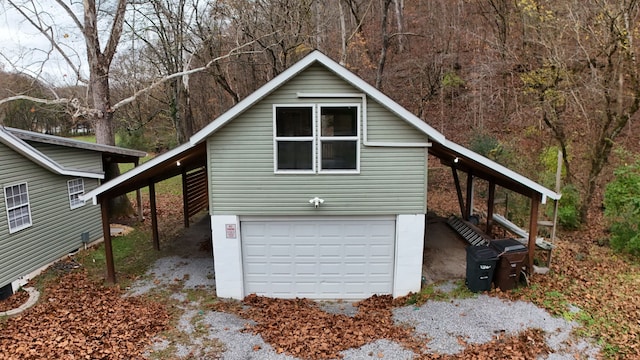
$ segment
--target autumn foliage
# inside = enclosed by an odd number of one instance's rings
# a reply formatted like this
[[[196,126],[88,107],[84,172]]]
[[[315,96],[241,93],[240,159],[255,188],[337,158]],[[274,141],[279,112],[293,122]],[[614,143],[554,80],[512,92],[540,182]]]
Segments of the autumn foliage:
[[[32,359],[141,359],[144,349],[154,335],[166,328],[169,316],[163,305],[134,297],[122,297],[122,292],[116,287],[103,287],[89,281],[83,271],[75,271],[59,278],[57,282],[46,290],[38,304],[21,315],[7,320],[0,333],[0,360]]]

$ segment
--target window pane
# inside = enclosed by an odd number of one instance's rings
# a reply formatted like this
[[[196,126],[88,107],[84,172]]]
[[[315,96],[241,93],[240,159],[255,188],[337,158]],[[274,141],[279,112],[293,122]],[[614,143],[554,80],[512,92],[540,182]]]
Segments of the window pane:
[[[278,141],[277,146],[278,164],[277,166],[279,170],[312,170],[312,141]]]
[[[357,169],[357,141],[322,141],[322,169],[348,169],[352,170]]]
[[[312,136],[312,107],[281,107],[276,109],[276,136],[281,137],[308,136]]]
[[[357,107],[323,107],[321,110],[321,136],[357,136]]]

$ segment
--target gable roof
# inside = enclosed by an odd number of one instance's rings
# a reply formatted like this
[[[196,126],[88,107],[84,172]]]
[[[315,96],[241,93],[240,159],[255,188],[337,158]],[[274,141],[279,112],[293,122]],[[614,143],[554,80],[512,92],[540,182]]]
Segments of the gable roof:
[[[148,154],[146,152],[130,149],[114,146],[93,143],[57,136],[8,127],[3,128],[23,141],[31,141],[80,149],[100,152],[115,155],[121,155],[133,157],[144,157]]]
[[[486,169],[486,174],[502,186],[522,192],[529,189],[542,195],[543,202],[548,198],[555,200],[559,199],[561,195],[489,159],[446,139],[445,136],[371,85],[350,71],[319,51],[315,50],[238,103],[191,137],[188,142],[171,151],[157,157],[84,195],[83,199],[93,198],[95,204],[98,195],[113,189],[123,182],[143,176],[145,172],[156,166],[169,166],[179,157],[193,151],[194,147],[203,142],[229,122],[233,120],[301,72],[314,64],[320,64],[363,93],[426,135],[437,150],[434,154],[447,162],[457,158],[462,159],[475,169]],[[509,186],[512,180],[516,186]]]
[[[120,148],[111,146],[99,145],[60,137],[0,126],[0,143],[2,143],[33,162],[56,174],[67,176],[73,176],[100,179],[104,179],[104,173],[70,168],[63,166],[26,142],[28,140],[89,150],[118,155],[135,156],[137,157],[146,155],[146,153],[138,151]]]

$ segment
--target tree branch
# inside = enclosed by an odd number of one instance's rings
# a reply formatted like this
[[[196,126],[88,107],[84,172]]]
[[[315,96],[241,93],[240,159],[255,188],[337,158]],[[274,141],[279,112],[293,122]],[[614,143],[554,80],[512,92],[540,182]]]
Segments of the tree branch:
[[[45,36],[53,48],[55,48],[74,72],[79,82],[87,83],[89,81],[81,75],[79,67],[74,64],[66,53],[58,44],[53,37],[54,36],[48,32],[51,28],[50,26],[44,27],[40,24],[35,22],[34,18],[40,21],[41,19],[36,10],[34,9],[35,16],[31,16],[28,14],[19,6],[12,0],[6,0],[10,5],[23,16],[23,18],[29,22],[33,26],[44,36]],[[65,9],[67,9],[69,13],[71,11],[65,5]],[[78,19],[73,16],[74,21]],[[61,0],[56,0],[59,2]]]
[[[140,96],[169,81],[175,78],[189,75],[207,70],[217,62],[223,59],[229,58],[233,55],[237,54],[237,51],[258,41],[258,39],[254,40],[238,46],[230,51],[226,54],[213,59],[203,66],[171,74],[163,77],[155,81],[150,85],[137,91],[131,96],[121,100],[112,106],[111,111],[115,111],[124,106],[136,100]],[[272,35],[273,33],[262,36],[265,37]]]

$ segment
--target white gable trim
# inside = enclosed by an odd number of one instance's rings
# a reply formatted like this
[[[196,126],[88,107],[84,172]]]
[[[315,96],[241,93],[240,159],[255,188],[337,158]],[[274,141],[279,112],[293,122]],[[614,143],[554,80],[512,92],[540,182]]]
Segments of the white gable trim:
[[[237,104],[214,121],[194,135],[190,138],[190,142],[195,145],[205,139],[227,123],[278,88],[299,73],[316,62],[320,63],[352,85],[357,88],[418,129],[422,131],[431,138],[437,142],[441,142],[445,140],[445,136],[433,128],[372,86],[319,51],[314,51],[261,87],[249,96]]]
[[[542,203],[545,203],[547,197],[553,200],[559,200],[562,195],[548,189],[541,185],[525,177],[506,167],[483,156],[451,141],[447,140],[441,145],[461,155],[462,158],[467,158],[484,165],[511,178],[516,181],[529,188],[538,192],[542,195]]]
[[[91,198],[94,205],[98,204],[96,196],[113,188],[117,185],[132,178],[137,175],[183,152],[188,150],[194,146],[191,143],[187,142],[140,165],[126,172],[115,179],[111,180],[91,191],[85,194],[80,196],[80,200],[87,201]]]
[[[295,76],[316,62],[321,64],[363,93],[363,97],[370,97],[400,118],[424,133],[432,142],[440,144],[446,148],[486,166],[541,194],[543,201],[547,198],[558,200],[561,195],[501,165],[446,139],[444,135],[407,110],[377,89],[319,51],[314,51],[264,85],[217,118],[190,138],[188,142],[132,170],[86,194],[83,199],[93,198],[96,203],[96,196],[108,190],[153,166],[169,158],[189,149],[205,140],[226,124],[231,121]],[[404,144],[404,146],[430,146],[431,143],[419,144]],[[374,146],[380,144],[368,144]]]
[[[79,170],[69,169],[62,166],[50,158],[4,129],[0,126],[0,141],[15,151],[39,165],[49,170],[54,173],[61,175],[100,179],[104,179],[104,174]]]
[[[497,163],[446,139],[444,135],[410,112],[377,89],[366,82],[321,52],[316,50],[311,53],[301,60],[261,87],[190,138],[190,143],[194,145],[202,141],[249,108],[285,83],[290,79],[314,63],[318,62],[364,93],[362,98],[370,97],[396,115],[427,135],[430,140],[441,144],[445,147],[514,179],[515,181],[540,193],[543,199],[549,198],[557,201],[561,195]],[[405,146],[417,146],[431,145],[427,144],[405,144]],[[298,96],[309,96],[310,94],[299,93]],[[353,95],[355,94],[336,94],[338,96]]]

